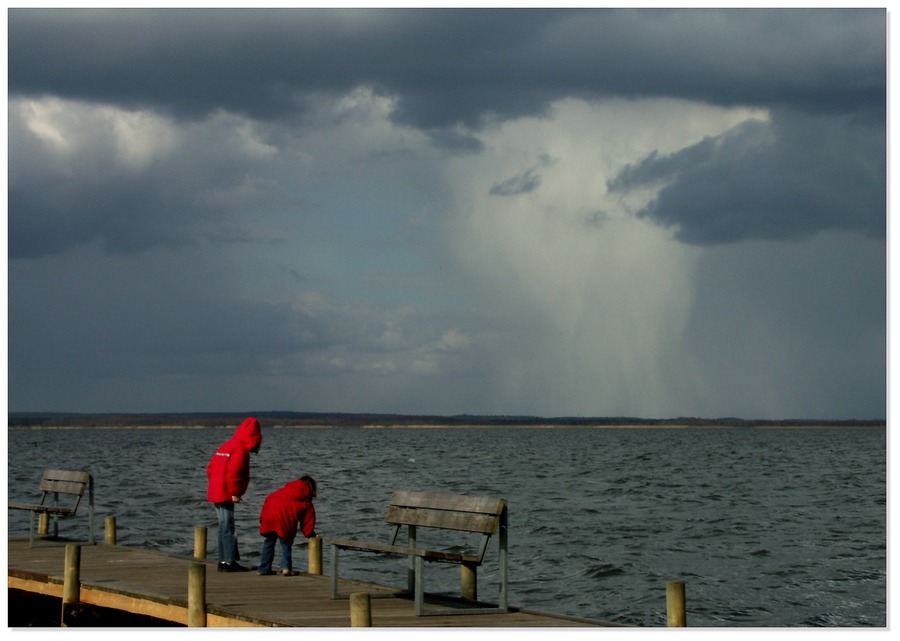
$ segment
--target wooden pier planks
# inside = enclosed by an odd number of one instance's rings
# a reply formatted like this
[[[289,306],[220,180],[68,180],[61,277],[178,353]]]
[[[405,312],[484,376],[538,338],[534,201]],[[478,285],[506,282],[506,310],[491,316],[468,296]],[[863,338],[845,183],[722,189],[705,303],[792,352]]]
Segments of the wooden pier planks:
[[[350,627],[349,601],[330,599],[328,577],[302,574],[297,576],[259,576],[256,572],[236,573],[218,573],[211,562],[207,571],[206,590],[209,627],[269,626],[314,627]],[[187,620],[188,570],[191,559],[149,550],[107,545],[85,546],[81,550],[81,600],[89,604],[118,609],[185,624]],[[603,625],[578,619],[513,610],[506,613],[415,617],[413,599],[398,596],[400,589],[343,579],[341,593],[366,592],[371,594],[372,627],[581,627]],[[65,545],[29,548],[28,541],[10,539],[8,546],[8,588],[62,597]],[[453,607],[452,603],[442,604],[429,602],[429,608]]]

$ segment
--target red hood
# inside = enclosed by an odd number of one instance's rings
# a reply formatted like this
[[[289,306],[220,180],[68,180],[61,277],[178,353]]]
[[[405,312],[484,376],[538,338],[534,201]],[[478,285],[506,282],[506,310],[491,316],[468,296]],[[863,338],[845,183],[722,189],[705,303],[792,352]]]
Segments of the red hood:
[[[294,501],[312,501],[312,492],[310,486],[304,481],[300,480],[296,480],[288,483],[284,486],[290,499]]]
[[[234,438],[238,439],[245,448],[249,451],[253,451],[261,444],[262,438],[261,427],[257,419],[250,417],[241,422],[236,431]]]

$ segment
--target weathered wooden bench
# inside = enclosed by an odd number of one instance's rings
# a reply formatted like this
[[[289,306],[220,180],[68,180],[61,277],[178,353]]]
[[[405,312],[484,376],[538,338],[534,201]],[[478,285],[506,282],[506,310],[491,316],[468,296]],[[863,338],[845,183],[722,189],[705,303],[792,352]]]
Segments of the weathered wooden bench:
[[[500,594],[498,607],[467,607],[456,610],[441,610],[441,614],[456,613],[504,612],[508,610],[508,526],[506,500],[501,498],[424,492],[394,491],[384,522],[394,527],[387,543],[379,543],[328,538],[323,539],[331,545],[331,598],[338,598],[339,550],[351,550],[398,556],[407,556],[409,560],[407,589],[414,594],[416,615],[435,614],[424,609],[424,565],[425,561],[456,564],[460,565],[462,598],[467,601],[477,602],[477,567],[482,565],[491,535],[498,534]],[[430,528],[482,535],[477,552],[465,553],[445,549],[437,550],[416,545],[417,528]],[[407,545],[397,545],[398,536],[404,525],[408,529]]]
[[[94,499],[93,477],[88,471],[47,469],[43,471],[38,489],[42,494],[39,503],[9,503],[8,509],[27,510],[31,512],[30,519],[29,544],[33,547],[35,539],[35,518],[39,519],[39,535],[46,535],[51,516],[53,522],[53,538],[58,538],[59,518],[75,517],[85,492],[88,495],[89,542],[93,545],[94,541],[93,513]]]

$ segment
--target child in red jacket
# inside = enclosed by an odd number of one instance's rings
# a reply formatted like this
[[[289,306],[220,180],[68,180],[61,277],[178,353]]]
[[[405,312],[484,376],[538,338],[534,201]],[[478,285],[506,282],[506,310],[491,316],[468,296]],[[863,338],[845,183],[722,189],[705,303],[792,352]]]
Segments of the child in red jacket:
[[[312,500],[317,496],[317,483],[310,476],[305,475],[299,479],[288,483],[266,497],[260,515],[260,533],[264,538],[258,571],[262,575],[271,575],[276,573],[272,569],[276,539],[280,545],[282,574],[289,575],[293,574],[291,548],[299,527],[306,538],[316,537],[315,529],[316,515]]]
[[[237,428],[233,436],[216,451],[207,467],[208,486],[207,499],[215,506],[218,523],[218,571],[232,572],[247,571],[251,569],[239,564],[240,557],[235,529],[234,509],[236,503],[240,503],[250,481],[250,453],[258,453],[262,440],[261,426],[255,417],[248,417]]]

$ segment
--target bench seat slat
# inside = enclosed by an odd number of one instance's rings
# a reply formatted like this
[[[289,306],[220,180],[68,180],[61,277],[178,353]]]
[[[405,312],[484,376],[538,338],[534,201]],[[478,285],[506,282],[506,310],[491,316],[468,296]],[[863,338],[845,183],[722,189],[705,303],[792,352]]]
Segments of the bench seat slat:
[[[9,504],[8,509],[30,510],[28,511],[43,512],[64,515],[72,514],[73,510],[70,508],[50,505],[28,504]]]

